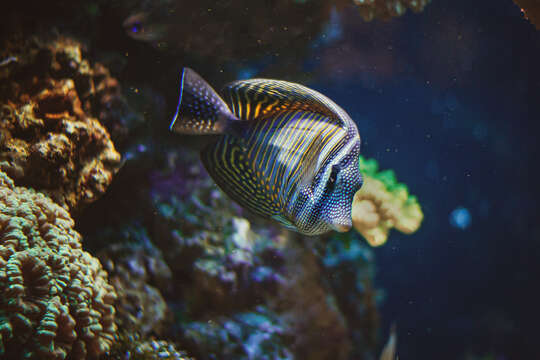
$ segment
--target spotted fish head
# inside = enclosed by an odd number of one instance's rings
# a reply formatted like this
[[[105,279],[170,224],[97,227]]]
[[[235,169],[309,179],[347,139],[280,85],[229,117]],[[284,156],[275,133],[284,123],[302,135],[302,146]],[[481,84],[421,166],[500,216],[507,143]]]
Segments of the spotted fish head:
[[[352,225],[351,213],[354,194],[359,190],[362,185],[363,180],[358,168],[358,159],[360,151],[360,142],[356,141],[352,145],[344,154],[333,159],[334,161],[327,167],[324,175],[321,181],[324,186],[320,186],[323,190],[319,195],[320,221],[324,222],[327,228],[340,232],[345,232],[351,229]]]

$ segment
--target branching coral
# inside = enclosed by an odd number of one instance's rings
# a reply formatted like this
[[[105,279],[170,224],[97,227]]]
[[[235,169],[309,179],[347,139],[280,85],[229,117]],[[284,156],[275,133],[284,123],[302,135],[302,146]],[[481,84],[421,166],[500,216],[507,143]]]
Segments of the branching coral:
[[[73,229],[73,221],[65,210],[40,193],[14,185],[13,181],[0,171],[0,294],[0,356],[8,358],[63,359],[67,357],[74,359],[92,358],[104,353],[110,348],[116,332],[113,303],[116,297],[114,290],[107,282],[107,275],[98,260],[81,249],[80,235]]]
[[[358,8],[361,15],[366,21],[370,21],[374,19],[381,19],[385,20],[404,15],[408,8],[415,12],[421,12],[427,4],[431,3],[431,0],[353,0],[353,2]]]
[[[0,169],[8,174],[18,185],[32,187],[43,192],[68,210],[76,210],[94,201],[103,194],[120,165],[120,155],[116,151],[107,131],[92,114],[108,107],[98,103],[111,100],[118,91],[107,71],[99,65],[92,67],[81,56],[81,45],[69,39],[59,38],[52,42],[28,41],[17,46],[10,44],[7,48],[17,53],[18,62],[0,73]],[[104,113],[101,117],[108,118]]]
[[[386,243],[390,228],[394,228],[406,234],[414,233],[419,227],[423,218],[423,214],[415,196],[409,195],[407,187],[403,184],[397,182],[394,172],[390,170],[378,172],[378,165],[374,159],[366,160],[361,157],[359,161],[360,170],[364,177],[364,183],[362,187],[355,195],[353,202],[352,216],[354,228],[373,246],[378,246]]]

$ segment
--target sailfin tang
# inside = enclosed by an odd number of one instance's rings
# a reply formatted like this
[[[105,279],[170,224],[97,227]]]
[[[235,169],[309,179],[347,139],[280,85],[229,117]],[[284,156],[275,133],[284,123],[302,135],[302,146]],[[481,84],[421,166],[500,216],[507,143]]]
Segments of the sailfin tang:
[[[318,92],[296,83],[292,83],[285,81],[266,79],[251,79],[233,82],[227,85],[223,90],[224,95],[231,105],[232,112],[239,118],[245,120],[268,118],[285,111],[290,111],[299,110],[317,113],[327,116],[329,120],[340,126],[346,126],[346,125],[340,113],[344,111],[338,106],[334,102]]]
[[[237,120],[231,112],[226,104],[211,86],[200,76],[193,70],[188,68],[184,68],[182,74],[179,100],[176,113],[170,125],[169,129],[177,133],[199,135],[220,134],[224,133],[228,126],[228,123]]]

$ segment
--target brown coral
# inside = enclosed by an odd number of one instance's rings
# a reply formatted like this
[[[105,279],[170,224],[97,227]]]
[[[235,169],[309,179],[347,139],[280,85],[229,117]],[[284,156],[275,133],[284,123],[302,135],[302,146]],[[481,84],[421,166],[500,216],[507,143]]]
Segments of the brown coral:
[[[387,20],[393,17],[396,17],[404,15],[408,8],[415,12],[419,12],[423,10],[425,6],[431,2],[431,0],[353,0],[353,2],[358,8],[361,15],[366,21],[370,21],[374,19],[378,19]]]
[[[117,90],[107,77],[108,73],[99,66],[91,68],[88,62],[82,59],[80,44],[68,39],[61,38],[45,45],[37,41],[18,50],[26,52],[18,57],[16,67],[10,72],[0,73],[0,170],[4,171],[19,185],[32,187],[47,194],[56,202],[69,210],[79,210],[85,205],[94,201],[103,194],[120,165],[120,156],[113,144],[107,131],[92,114],[92,102],[108,100]]]
[[[107,282],[107,276],[98,260],[81,249],[80,235],[73,229],[73,222],[66,210],[55,204],[43,194],[14,185],[13,181],[0,171],[0,294],[0,355],[10,358],[59,359],[83,359],[100,355],[109,349],[113,341],[115,331],[113,303],[116,297],[114,290]]]

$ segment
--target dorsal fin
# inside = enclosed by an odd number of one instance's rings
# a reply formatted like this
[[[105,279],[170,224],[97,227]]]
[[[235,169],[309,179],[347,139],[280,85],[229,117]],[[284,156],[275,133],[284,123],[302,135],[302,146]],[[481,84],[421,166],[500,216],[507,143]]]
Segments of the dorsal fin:
[[[222,91],[225,98],[228,102],[232,111],[239,119],[246,120],[269,118],[281,112],[287,111],[302,110],[321,114],[327,116],[331,121],[340,126],[345,127],[347,126],[343,117],[344,111],[332,101],[325,96],[314,90],[308,88],[302,85],[285,81],[266,79],[251,79],[233,82],[227,85]]]

